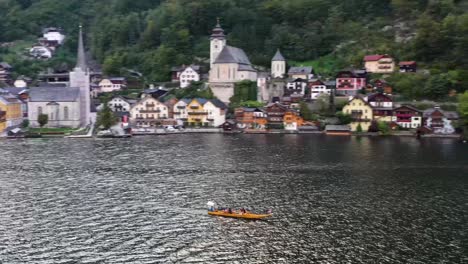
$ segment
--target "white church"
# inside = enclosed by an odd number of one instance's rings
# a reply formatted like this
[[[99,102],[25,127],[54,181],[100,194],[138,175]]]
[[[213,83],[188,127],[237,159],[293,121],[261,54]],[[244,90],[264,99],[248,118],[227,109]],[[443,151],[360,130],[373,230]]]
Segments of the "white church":
[[[246,54],[242,49],[230,46],[227,45],[226,36],[218,21],[216,27],[212,30],[210,49],[210,61],[209,84],[215,96],[225,103],[229,103],[229,99],[234,95],[234,83],[244,80],[257,81],[257,70],[253,68],[252,64]]]
[[[95,119],[95,113],[91,113],[90,80],[90,71],[87,65],[86,60],[83,39],[82,29],[80,25],[77,61],[75,68],[70,73],[70,81],[68,87],[34,87],[30,89],[30,99],[28,103],[28,115],[31,127],[39,127],[38,118],[39,114],[44,114],[48,115],[48,122],[46,127],[67,127],[74,128],[85,127],[91,124]]]

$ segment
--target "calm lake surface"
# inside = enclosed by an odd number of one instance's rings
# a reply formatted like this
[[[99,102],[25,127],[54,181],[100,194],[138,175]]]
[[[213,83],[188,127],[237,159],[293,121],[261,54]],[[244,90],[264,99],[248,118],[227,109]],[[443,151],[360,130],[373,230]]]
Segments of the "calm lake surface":
[[[93,140],[57,139],[0,140],[0,263],[468,263],[468,145],[445,139],[367,138],[329,137],[316,135],[175,135],[126,139],[99,139]],[[275,216],[265,221],[251,221],[208,217],[205,204],[209,201],[235,208],[246,207],[260,213],[271,208]]]

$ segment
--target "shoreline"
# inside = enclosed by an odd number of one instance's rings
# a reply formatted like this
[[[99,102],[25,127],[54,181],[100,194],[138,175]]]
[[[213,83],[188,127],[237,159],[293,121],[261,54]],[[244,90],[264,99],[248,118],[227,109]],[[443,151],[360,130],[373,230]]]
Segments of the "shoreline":
[[[190,129],[181,131],[161,132],[150,132],[146,133],[138,132],[126,137],[119,136],[107,137],[108,138],[123,138],[149,136],[164,136],[184,134],[222,134],[231,135],[235,134],[256,135],[324,135],[330,137],[404,137],[408,138],[412,137],[417,138],[416,133],[406,132],[401,132],[385,135],[377,133],[357,133],[353,132],[345,134],[337,135],[328,134],[324,131],[295,131],[281,130],[237,131],[224,131],[220,129],[211,129],[208,128],[204,129]],[[20,139],[43,138],[62,138],[79,139],[102,138],[107,138],[94,135],[71,136],[63,135],[51,135],[43,134],[42,137],[0,137],[4,139]],[[462,140],[462,135],[458,134],[445,135],[439,134],[429,134],[425,135],[421,135],[420,138],[430,138],[453,139]]]

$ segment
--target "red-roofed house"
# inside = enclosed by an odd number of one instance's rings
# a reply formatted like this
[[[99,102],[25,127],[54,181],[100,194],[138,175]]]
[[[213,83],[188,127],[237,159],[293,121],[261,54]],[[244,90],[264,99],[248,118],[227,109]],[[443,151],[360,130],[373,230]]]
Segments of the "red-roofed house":
[[[414,61],[403,61],[399,63],[400,71],[401,72],[416,72],[417,70],[417,63]]]
[[[392,73],[395,69],[395,64],[394,60],[391,56],[387,55],[369,55],[364,57],[364,60],[366,71],[370,73]]]

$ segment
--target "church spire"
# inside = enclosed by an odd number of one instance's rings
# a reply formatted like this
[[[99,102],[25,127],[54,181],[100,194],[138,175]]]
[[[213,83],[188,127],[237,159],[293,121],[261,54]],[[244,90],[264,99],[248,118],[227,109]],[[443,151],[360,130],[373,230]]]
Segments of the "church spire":
[[[276,53],[272,59],[272,61],[286,61],[283,55],[281,54],[280,49],[279,50],[278,48]]]
[[[77,63],[75,68],[80,68],[84,71],[86,71],[88,67],[87,66],[83,40],[82,26],[80,23],[79,30],[79,39],[78,44],[77,59]]]
[[[211,39],[215,39],[216,38],[220,39],[224,39],[225,37],[224,31],[221,26],[220,23],[220,19],[218,16],[217,21],[217,23],[215,27],[212,31]]]

